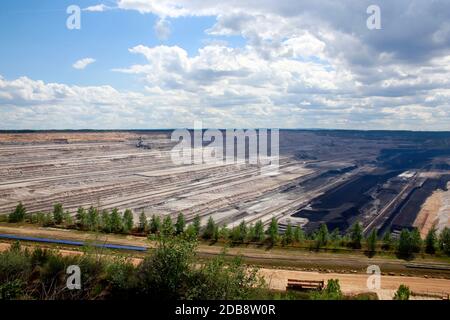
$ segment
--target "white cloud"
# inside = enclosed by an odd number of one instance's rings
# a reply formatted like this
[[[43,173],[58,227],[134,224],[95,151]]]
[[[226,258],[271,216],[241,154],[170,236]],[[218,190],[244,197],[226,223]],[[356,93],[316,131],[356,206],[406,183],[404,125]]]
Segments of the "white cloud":
[[[73,68],[81,70],[85,69],[87,66],[95,62],[96,60],[92,58],[86,58],[76,61],[73,65],[72,64]]]
[[[111,9],[111,7],[109,7],[104,4],[97,4],[99,5],[90,6],[83,9],[83,11],[94,12],[102,12]]]
[[[188,84],[187,88],[173,84],[173,74],[169,75],[163,88],[148,80],[145,92],[119,91],[110,86],[73,86],[57,83],[47,83],[25,77],[9,80],[0,77],[0,116],[1,120],[0,129],[28,129],[103,128],[111,129],[191,127],[195,120],[202,120],[205,127],[310,127],[376,129],[399,129],[442,130],[448,129],[450,118],[448,99],[448,90],[439,91],[432,95],[436,100],[424,95],[420,103],[413,101],[380,97],[373,98],[369,97],[359,98],[348,94],[336,95],[317,93],[290,93],[275,83],[285,81],[286,86],[293,80],[288,76],[282,76],[287,70],[280,70],[273,83],[261,81],[259,85],[249,85],[244,82],[249,76],[237,75],[233,81],[227,78],[216,78],[214,82],[203,82],[198,79]],[[158,56],[157,51],[162,50],[166,54],[171,52],[175,67],[160,60],[154,70],[177,72],[183,71],[188,76],[199,72],[199,68],[204,67],[201,55],[196,57],[184,57],[178,49],[168,47],[149,51],[146,47],[135,48],[135,52],[142,52],[153,58]],[[221,66],[216,64],[213,70],[234,70],[234,64]],[[270,74],[270,66],[261,66],[257,67]],[[146,72],[138,74],[146,76]],[[315,89],[313,82],[311,90]],[[387,101],[391,102],[387,108]]]
[[[208,0],[118,0],[116,8],[154,14],[159,17],[153,29],[161,40],[167,39],[171,34],[170,21],[182,17],[214,16],[216,20],[205,32],[209,39],[193,55],[180,45],[149,47],[141,44],[129,49],[130,53],[145,56],[145,63],[114,68],[113,71],[134,75],[145,84],[142,92],[120,92],[111,87],[78,87],[55,84],[23,78],[8,81],[0,77],[0,101],[18,112],[22,105],[31,105],[32,110],[20,112],[22,120],[41,115],[44,109],[52,117],[60,116],[76,124],[86,122],[82,127],[152,128],[163,127],[192,126],[194,119],[201,119],[207,127],[309,127],[371,129],[411,129],[450,130],[450,124],[450,44],[449,37],[450,3],[439,0],[431,2],[415,0],[381,1],[383,30],[371,31],[366,28],[366,9],[371,0],[350,0],[342,3],[332,0],[311,1],[235,0],[222,1]],[[238,36],[245,40],[243,45],[232,45],[225,41],[230,36]],[[90,11],[104,11],[108,7],[100,5],[86,8]],[[14,124],[14,116],[3,110],[3,116]],[[94,61],[77,61],[81,69]]]

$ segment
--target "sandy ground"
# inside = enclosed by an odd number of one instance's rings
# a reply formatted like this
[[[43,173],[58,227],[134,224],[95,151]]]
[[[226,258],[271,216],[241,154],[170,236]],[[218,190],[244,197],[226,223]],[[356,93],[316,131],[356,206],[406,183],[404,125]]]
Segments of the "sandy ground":
[[[425,238],[430,229],[435,225],[440,232],[445,226],[450,226],[450,217],[449,213],[450,209],[450,189],[447,191],[437,190],[429,197],[427,199],[422,206],[421,209],[414,222],[413,225],[418,228],[421,234],[422,238]],[[449,185],[446,187],[450,187],[450,183]]]
[[[278,270],[262,268],[260,271],[265,278],[271,288],[279,290],[285,290],[288,279],[313,280],[324,280],[325,282],[329,279],[339,279],[342,291],[346,294],[354,294],[375,291],[380,299],[392,299],[395,292],[401,284],[406,284],[413,292],[424,294],[430,293],[439,294],[450,294],[450,280],[442,279],[428,279],[417,277],[391,276],[381,276],[380,289],[374,290],[369,289],[367,283],[370,275],[360,274],[347,274],[329,273],[307,272],[292,270]]]
[[[418,228],[423,239],[427,235],[428,231],[435,225],[438,217],[437,215],[442,203],[442,191],[439,190],[434,192],[431,196],[427,198],[413,224],[413,226]]]

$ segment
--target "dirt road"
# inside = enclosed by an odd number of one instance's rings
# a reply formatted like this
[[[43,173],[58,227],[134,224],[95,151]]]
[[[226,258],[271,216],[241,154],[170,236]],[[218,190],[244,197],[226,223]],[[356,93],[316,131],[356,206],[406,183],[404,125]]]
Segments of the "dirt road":
[[[444,279],[428,279],[420,277],[392,276],[381,276],[380,280],[380,289],[374,290],[370,290],[367,285],[369,274],[350,274],[330,273],[308,272],[289,270],[278,270],[263,268],[260,271],[268,283],[271,288],[279,290],[285,290],[288,279],[315,280],[324,280],[325,282],[329,279],[338,279],[343,293],[351,295],[371,291],[376,292],[380,299],[392,299],[395,292],[401,284],[407,285],[413,292],[425,294],[450,294],[450,280]]]

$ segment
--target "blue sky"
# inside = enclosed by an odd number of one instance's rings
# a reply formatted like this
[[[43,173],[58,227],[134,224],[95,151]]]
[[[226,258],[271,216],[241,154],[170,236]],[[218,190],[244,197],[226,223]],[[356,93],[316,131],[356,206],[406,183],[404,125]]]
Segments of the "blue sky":
[[[203,121],[205,127],[241,127],[442,130],[450,130],[450,4],[444,0],[431,1],[413,0],[378,0],[381,29],[367,28],[369,0],[351,0],[339,2],[332,0],[104,0],[5,0],[0,3],[0,129],[155,128],[192,127],[194,121]],[[69,30],[66,26],[68,5],[78,5],[81,9],[81,30]]]
[[[134,83],[130,76],[110,71],[111,69],[125,67],[134,63],[142,63],[144,59],[139,56],[129,54],[128,49],[140,44],[152,47],[160,44],[181,46],[191,55],[195,55],[196,51],[208,40],[225,38],[208,36],[203,32],[214,24],[215,18],[209,17],[169,19],[172,31],[171,37],[166,40],[159,40],[153,28],[158,18],[155,14],[141,14],[136,11],[110,10],[105,12],[81,12],[81,30],[70,30],[66,28],[66,20],[69,15],[65,12],[68,5],[77,4],[81,9],[98,4],[98,1],[48,0],[17,0],[15,1],[2,1],[0,15],[0,38],[2,42],[2,49],[0,53],[0,74],[7,78],[14,78],[25,76],[50,82],[60,82],[77,85],[99,85],[108,84],[120,89],[140,89],[139,83]],[[71,67],[73,63],[85,57],[95,57],[96,62],[81,72]],[[226,37],[230,44],[237,46],[244,42],[239,37]],[[104,1],[106,5],[115,3]]]

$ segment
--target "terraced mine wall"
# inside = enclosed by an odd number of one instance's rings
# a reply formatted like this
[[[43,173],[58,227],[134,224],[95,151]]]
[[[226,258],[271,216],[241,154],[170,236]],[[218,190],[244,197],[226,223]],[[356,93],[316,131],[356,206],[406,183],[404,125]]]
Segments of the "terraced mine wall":
[[[437,149],[425,150],[417,148],[390,148],[381,150],[375,162],[377,169],[373,172],[359,175],[313,200],[306,208],[302,208],[292,215],[295,217],[305,218],[309,221],[303,228],[308,232],[312,232],[325,222],[330,230],[337,228],[342,232],[349,228],[357,220],[362,222],[363,226],[369,226],[365,233],[370,232],[374,227],[381,234],[390,229],[412,228],[413,223],[423,203],[430,194],[438,188],[443,189],[447,184],[449,175],[445,175],[447,164],[443,163],[432,165],[432,161],[437,157],[450,157],[450,149]],[[409,170],[413,172],[429,170],[427,169],[440,170],[444,175],[437,179],[428,179],[420,186],[414,186],[417,182],[413,173],[411,178],[407,178],[403,181],[396,182],[392,179]],[[376,210],[387,217],[381,225],[374,224],[370,227],[371,219],[377,218],[376,214],[369,214],[368,210],[372,207],[368,205],[376,200],[382,205]],[[400,193],[406,191],[406,198],[400,197]],[[389,181],[388,187],[382,187]]]
[[[360,209],[371,199],[369,195],[367,195],[367,191],[395,176],[402,171],[393,171],[388,173],[376,175],[370,174],[359,176],[339,187],[330,191],[314,200],[311,205],[311,209],[303,209],[294,214],[294,216],[306,218],[310,221],[305,227],[306,231],[310,232],[316,229],[320,224],[325,222],[330,230],[338,229],[344,231],[358,218],[361,213]]]
[[[181,211],[190,222],[198,214],[204,224],[211,215],[219,225],[233,226],[244,220],[249,224],[261,219],[266,226],[273,217],[290,221],[312,231],[324,221],[330,229],[338,228],[343,232],[356,219],[362,220],[366,226],[377,217],[379,211],[385,212],[388,219],[397,206],[383,210],[402,190],[410,191],[416,186],[416,177],[400,179],[398,175],[408,170],[424,172],[432,170],[449,173],[450,150],[442,147],[450,140],[450,133],[444,134],[380,132],[284,130],[280,131],[280,173],[275,176],[262,175],[259,167],[248,163],[227,165],[176,165],[170,160],[171,145],[170,131],[136,131],[38,132],[0,133],[0,214],[8,214],[21,200],[30,213],[51,211],[54,203],[60,203],[73,214],[79,206],[88,207],[92,205],[101,209],[131,209],[136,217],[143,211],[149,217],[154,214],[175,218]],[[411,209],[399,210],[399,217],[406,225],[414,218]],[[417,206],[424,196],[414,192],[411,199],[419,195],[416,203],[411,202],[410,207]],[[139,137],[151,148],[137,148]],[[393,203],[401,203],[402,197]]]
[[[437,179],[427,179],[420,187],[416,187],[408,196],[395,210],[380,230],[378,234],[382,234],[388,230],[395,231],[399,231],[405,228],[412,229],[412,226],[420,210],[422,205],[425,201],[434,191],[439,189],[443,190],[447,190],[447,183],[450,182],[450,175],[444,175]]]

